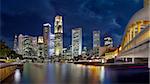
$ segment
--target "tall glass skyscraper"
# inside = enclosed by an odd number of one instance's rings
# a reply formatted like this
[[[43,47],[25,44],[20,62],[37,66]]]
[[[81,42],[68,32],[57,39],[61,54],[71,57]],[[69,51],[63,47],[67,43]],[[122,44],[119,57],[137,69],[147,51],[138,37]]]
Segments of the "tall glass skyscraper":
[[[62,16],[57,16],[55,17],[54,28],[55,40],[54,44],[55,42],[54,47],[55,45],[54,49],[55,55],[58,56],[62,55],[63,51],[63,27],[62,20]]]
[[[43,27],[43,32],[44,46],[44,53],[45,57],[48,57],[49,53],[48,55],[49,45],[48,45],[50,37],[49,35],[51,27],[52,26],[48,23],[44,23],[46,24],[43,24],[44,29]]]
[[[72,57],[77,57],[75,56],[81,55],[82,49],[82,29],[80,28],[74,28],[76,29],[72,29]]]
[[[99,52],[100,45],[100,31],[93,31],[93,52],[96,57],[100,55],[100,52],[99,54],[100,51]]]

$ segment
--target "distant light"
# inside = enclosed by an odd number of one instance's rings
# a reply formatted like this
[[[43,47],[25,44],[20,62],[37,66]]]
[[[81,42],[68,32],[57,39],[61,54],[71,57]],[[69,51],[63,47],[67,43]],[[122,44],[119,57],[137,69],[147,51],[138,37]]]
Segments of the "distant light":
[[[43,24],[43,26],[47,26],[51,27],[52,26],[48,23],[44,23],[46,24]]]
[[[101,70],[100,74],[101,78],[100,76],[101,80],[100,78],[101,82],[102,83],[103,83],[105,76],[105,70],[104,66],[101,66]]]
[[[43,37],[41,36],[39,36],[38,39],[38,43],[44,43]]]
[[[100,60],[102,61],[102,63],[106,62],[103,60],[105,59]]]
[[[92,62],[92,60],[89,60],[89,62]]]

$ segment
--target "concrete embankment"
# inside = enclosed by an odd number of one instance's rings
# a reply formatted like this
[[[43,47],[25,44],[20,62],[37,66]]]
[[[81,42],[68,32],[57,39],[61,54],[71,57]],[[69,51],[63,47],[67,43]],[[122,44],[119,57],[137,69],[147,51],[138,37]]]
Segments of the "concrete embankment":
[[[136,63],[107,63],[93,62],[74,62],[74,64],[79,64],[88,65],[101,66],[111,67],[118,68],[118,67],[121,68],[148,68],[148,64],[146,63],[134,64]]]
[[[0,83],[2,81],[14,73],[16,69],[20,64],[10,63],[4,63],[0,64]]]

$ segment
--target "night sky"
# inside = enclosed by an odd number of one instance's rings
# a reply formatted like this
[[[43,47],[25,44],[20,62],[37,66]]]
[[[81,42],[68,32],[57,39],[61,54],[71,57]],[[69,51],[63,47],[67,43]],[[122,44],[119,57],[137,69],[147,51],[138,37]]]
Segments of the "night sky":
[[[114,41],[114,45],[116,46],[120,44],[124,30],[129,20],[134,13],[143,7],[143,0],[1,0],[0,5],[1,19],[0,28],[1,30],[0,35],[0,39],[1,39],[5,40],[7,44],[11,47],[13,46],[13,39],[15,34],[20,34],[20,33],[29,35],[36,36],[42,35],[42,24],[47,22],[51,24],[52,26],[52,31],[53,29],[54,21],[54,17],[57,15],[62,15],[63,17],[64,38],[64,47],[66,47],[71,44],[71,29],[73,28],[80,27],[82,28],[83,36],[83,46],[87,46],[88,48],[92,47],[92,31],[95,30],[100,30],[101,34],[101,45],[103,45],[103,38],[105,33],[106,33],[112,36]]]

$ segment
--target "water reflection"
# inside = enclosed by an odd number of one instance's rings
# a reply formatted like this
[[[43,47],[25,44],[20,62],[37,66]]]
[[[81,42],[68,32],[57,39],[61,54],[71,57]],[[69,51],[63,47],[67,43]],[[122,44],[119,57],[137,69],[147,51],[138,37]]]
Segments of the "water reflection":
[[[101,66],[101,73],[98,74],[101,76],[100,78],[102,84],[104,81],[105,71],[105,67],[103,66]]]
[[[16,69],[14,76],[15,83],[18,84],[19,83],[21,78],[21,74],[19,69]]]
[[[103,66],[89,66],[74,64],[67,64],[55,63],[53,64],[26,64],[24,65],[23,74],[21,79],[21,83],[24,84],[105,84],[112,83],[112,82],[116,84],[116,81],[120,80],[119,78],[125,79],[124,78],[126,77],[123,77],[124,73],[126,73],[133,71],[132,69],[131,71],[125,70],[116,70],[109,68],[107,68]],[[20,78],[17,77],[21,76],[19,74],[19,70],[16,70],[15,77],[15,81],[18,82],[20,81]],[[146,76],[144,74],[144,78],[145,77],[147,78],[147,74]],[[133,74],[135,73],[131,73],[129,74]],[[121,78],[118,76],[122,76]]]

